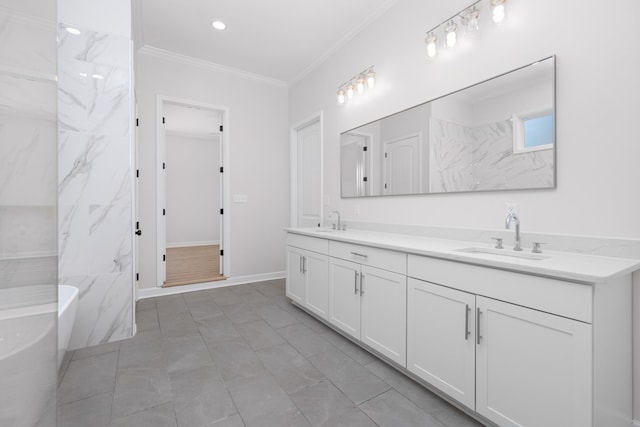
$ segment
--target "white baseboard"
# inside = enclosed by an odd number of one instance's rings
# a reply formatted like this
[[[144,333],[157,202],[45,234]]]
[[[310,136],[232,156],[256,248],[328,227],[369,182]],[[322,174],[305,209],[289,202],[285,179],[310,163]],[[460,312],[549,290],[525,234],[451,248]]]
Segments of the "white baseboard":
[[[159,287],[139,289],[137,294],[138,300],[155,297],[178,294],[209,289],[252,283],[285,278],[287,272],[281,272],[265,273],[261,274],[233,277],[223,280],[180,286],[175,286],[164,288]]]
[[[168,248],[187,247],[202,246],[217,245],[221,244],[219,240],[213,240],[211,241],[203,241],[187,242],[167,243],[166,247]]]

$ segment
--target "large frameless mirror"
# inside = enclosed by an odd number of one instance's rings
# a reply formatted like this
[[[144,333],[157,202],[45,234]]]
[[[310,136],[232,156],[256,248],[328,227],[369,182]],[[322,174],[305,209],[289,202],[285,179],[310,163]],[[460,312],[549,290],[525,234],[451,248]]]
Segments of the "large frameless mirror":
[[[477,84],[345,132],[341,134],[341,197],[354,197],[549,188],[555,188],[555,57],[550,57]]]

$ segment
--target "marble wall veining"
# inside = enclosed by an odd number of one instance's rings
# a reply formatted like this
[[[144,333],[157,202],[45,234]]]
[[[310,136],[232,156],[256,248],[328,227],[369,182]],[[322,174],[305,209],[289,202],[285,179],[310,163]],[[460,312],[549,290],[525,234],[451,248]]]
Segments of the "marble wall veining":
[[[59,283],[75,286],[80,290],[77,316],[69,348],[79,348],[129,337],[133,334],[133,263],[132,216],[131,103],[132,97],[130,40],[126,37],[93,31],[71,23],[60,23],[58,29],[58,165]],[[69,25],[79,29],[80,35],[71,34],[64,28]]]
[[[553,188],[554,166],[554,155],[552,149],[520,153],[513,153],[513,128],[511,120],[507,119],[480,126],[470,127],[432,117],[430,117],[430,184],[432,192],[473,191],[527,188]]]

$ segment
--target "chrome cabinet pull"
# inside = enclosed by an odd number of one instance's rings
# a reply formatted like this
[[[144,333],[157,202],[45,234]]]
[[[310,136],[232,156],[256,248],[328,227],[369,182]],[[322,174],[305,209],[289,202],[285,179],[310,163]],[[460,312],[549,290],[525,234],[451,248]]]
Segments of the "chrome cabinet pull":
[[[299,270],[301,274],[303,271],[303,257],[304,256],[300,255],[299,262]]]
[[[350,252],[352,255],[361,257],[366,258],[369,256],[365,254],[361,254],[356,252]]]
[[[354,271],[355,275],[354,286],[354,294],[358,295],[358,279],[359,273],[356,271]]]
[[[480,334],[480,322],[481,312],[480,308],[477,308],[476,330],[477,339],[477,343],[479,346],[480,342],[481,338],[482,338]]]
[[[468,338],[471,332],[469,330],[469,313],[471,309],[470,308],[468,304],[466,304],[465,315],[465,340],[468,340]]]
[[[364,293],[364,288],[363,284],[364,276],[365,276],[362,272],[360,275],[360,295],[362,296]]]
[[[306,274],[307,270],[306,260],[306,256],[303,256],[302,259],[302,270],[303,274]]]

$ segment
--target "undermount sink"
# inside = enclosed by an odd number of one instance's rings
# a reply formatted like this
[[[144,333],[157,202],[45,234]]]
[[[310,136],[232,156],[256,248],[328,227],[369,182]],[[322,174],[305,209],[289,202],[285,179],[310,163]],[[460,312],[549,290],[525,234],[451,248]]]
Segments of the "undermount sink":
[[[470,254],[485,255],[494,255],[508,257],[531,260],[542,260],[550,258],[550,256],[532,253],[515,251],[508,249],[499,249],[476,247],[470,247],[468,248],[456,249],[455,252],[461,252]]]

